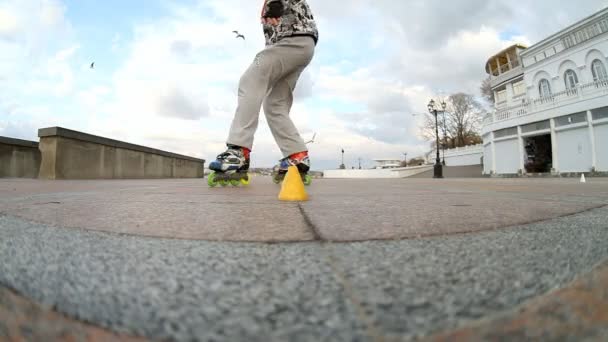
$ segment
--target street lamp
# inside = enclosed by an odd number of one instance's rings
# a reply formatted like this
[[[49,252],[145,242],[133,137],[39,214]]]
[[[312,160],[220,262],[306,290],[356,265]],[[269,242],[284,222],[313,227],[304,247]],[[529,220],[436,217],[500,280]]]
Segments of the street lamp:
[[[446,165],[445,160],[445,151],[447,147],[447,134],[446,115],[446,110],[447,104],[443,101],[442,100],[443,118],[443,126],[444,140],[442,152],[443,152],[443,161],[442,163],[444,167]]]
[[[439,142],[438,119],[438,112],[442,111],[445,112],[446,105],[444,101],[441,104],[441,110],[437,109],[435,101],[432,98],[427,107],[428,107],[429,113],[435,117],[436,139],[436,162],[434,166],[434,174],[433,178],[443,178],[443,171],[440,157],[439,146]]]
[[[345,152],[343,148],[341,149],[342,157],[342,162],[340,166],[340,169],[346,169],[344,162],[344,154]]]

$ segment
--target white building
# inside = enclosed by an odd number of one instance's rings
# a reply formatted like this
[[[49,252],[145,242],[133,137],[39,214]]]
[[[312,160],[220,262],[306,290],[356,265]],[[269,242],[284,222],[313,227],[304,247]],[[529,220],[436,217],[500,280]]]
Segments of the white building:
[[[484,174],[566,173],[575,172],[608,172],[608,8],[597,13],[557,33],[530,47],[516,45],[502,51],[489,59],[485,70],[490,74],[492,87],[495,93],[495,111],[485,118],[482,132],[484,144]]]

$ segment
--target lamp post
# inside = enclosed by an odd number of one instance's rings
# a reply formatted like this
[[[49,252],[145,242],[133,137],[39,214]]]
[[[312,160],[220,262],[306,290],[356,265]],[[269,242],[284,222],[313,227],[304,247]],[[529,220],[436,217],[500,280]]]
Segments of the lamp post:
[[[343,148],[341,150],[342,155],[341,166],[340,164],[340,169],[346,169],[344,162],[344,154],[345,152]]]
[[[447,147],[447,134],[446,115],[446,110],[445,112],[446,107],[446,103],[444,102],[442,102],[443,112],[443,131],[444,135],[443,152],[443,161],[442,163],[444,167],[446,165],[445,160],[445,151]]]
[[[439,142],[438,119],[438,111],[445,111],[446,106],[445,102],[441,102],[442,109],[440,110],[437,109],[435,101],[432,98],[427,107],[428,107],[429,113],[435,117],[436,139],[436,162],[434,166],[434,174],[433,178],[437,178],[438,179],[443,178],[443,173],[439,149]]]

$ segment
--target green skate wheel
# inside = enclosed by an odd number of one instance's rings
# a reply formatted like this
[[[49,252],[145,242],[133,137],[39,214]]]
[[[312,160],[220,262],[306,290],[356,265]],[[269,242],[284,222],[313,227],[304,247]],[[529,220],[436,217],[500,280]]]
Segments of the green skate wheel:
[[[229,181],[232,186],[237,187],[238,187],[240,183],[239,180],[231,180]]]
[[[310,186],[312,182],[312,177],[310,175],[306,174],[303,180],[304,185],[306,186]]]
[[[216,176],[215,172],[213,172],[209,174],[207,182],[209,187],[216,187],[218,184],[219,183],[215,180]]]
[[[220,186],[225,187],[229,185],[229,181],[224,180],[220,180],[219,182]]]
[[[277,176],[275,176],[273,177],[273,181],[276,185],[277,184],[281,183],[282,180]]]

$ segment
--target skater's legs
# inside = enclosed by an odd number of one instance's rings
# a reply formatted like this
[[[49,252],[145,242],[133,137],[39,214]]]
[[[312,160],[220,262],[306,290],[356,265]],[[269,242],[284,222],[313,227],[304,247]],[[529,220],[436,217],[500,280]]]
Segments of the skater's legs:
[[[252,64],[242,76],[239,83],[238,104],[227,142],[228,144],[252,149],[255,131],[257,130],[260,108],[266,96],[276,83],[284,77],[304,68],[310,61],[314,52],[314,40],[309,37],[289,37],[259,53]]]
[[[305,67],[301,67],[283,78],[276,83],[266,98],[263,105],[265,114],[271,131],[284,157],[287,157],[298,152],[307,151],[307,148],[297,129],[293,123],[289,115],[293,102],[293,93],[298,79]]]
[[[264,98],[269,90],[272,79],[273,69],[276,74],[281,65],[272,61],[270,49],[266,49],[258,54],[250,67],[245,72],[242,76],[239,82],[238,95],[238,103],[235,115],[232,122],[227,143],[228,144],[247,148],[251,150],[253,145],[254,135],[258,127],[259,111]]]

